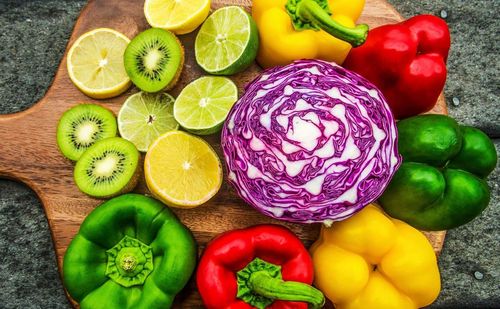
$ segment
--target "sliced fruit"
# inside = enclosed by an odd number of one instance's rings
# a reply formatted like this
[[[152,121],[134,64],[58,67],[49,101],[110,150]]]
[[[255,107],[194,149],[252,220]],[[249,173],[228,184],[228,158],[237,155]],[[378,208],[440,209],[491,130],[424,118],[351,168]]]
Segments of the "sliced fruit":
[[[196,38],[195,45],[195,54],[197,63],[208,73],[216,75],[231,75],[242,71],[252,64],[256,57],[259,45],[258,30],[256,24],[252,18],[243,8],[235,6],[224,7],[214,12],[203,24]]]
[[[112,29],[104,28],[99,28],[86,33],[79,37],[69,50],[67,60],[68,75],[77,88],[90,97],[99,99],[110,98],[119,95],[128,89],[131,84],[130,79],[125,71],[123,58],[125,50],[130,41],[126,36]]]
[[[198,79],[186,86],[179,95],[174,104],[174,117],[181,126],[187,130],[195,134],[202,135],[212,134],[220,130],[230,110],[238,98],[238,91],[236,86],[230,79],[223,77],[206,76]]]
[[[147,20],[150,25],[155,28],[159,28],[171,31],[177,34],[185,34],[194,31],[208,16],[210,9],[210,0],[145,0],[144,11]]]
[[[143,92],[139,92],[129,97],[122,106],[118,115],[118,126],[121,137],[131,141],[137,148],[140,152],[146,152],[152,142],[165,132],[178,129],[178,125],[173,116],[173,110],[174,98],[166,93],[151,94]]]
[[[66,111],[59,120],[57,131],[57,143],[60,150],[64,156],[71,160],[75,161],[79,160],[80,156],[91,146],[96,142],[102,139],[116,136],[117,132],[117,126],[114,114],[109,110],[101,106],[93,104],[80,104]]]
[[[156,92],[173,87],[176,83],[181,73],[184,61],[184,50],[176,36],[170,32],[165,30],[152,28],[141,33],[134,38],[125,50],[124,61],[126,71],[133,83],[142,90],[148,92]]]
[[[139,153],[135,146],[130,142],[122,138],[116,137],[99,140],[84,153],[76,164],[74,174],[75,183],[81,191],[91,196],[101,198],[107,198],[131,191],[136,185],[139,178],[138,168],[139,164]]]
[[[146,183],[153,195],[171,207],[188,208],[196,207],[206,202],[218,192],[222,183],[222,170],[221,163],[217,155],[210,145],[202,139],[181,131],[170,131],[158,138],[150,147],[147,153],[144,164]]]

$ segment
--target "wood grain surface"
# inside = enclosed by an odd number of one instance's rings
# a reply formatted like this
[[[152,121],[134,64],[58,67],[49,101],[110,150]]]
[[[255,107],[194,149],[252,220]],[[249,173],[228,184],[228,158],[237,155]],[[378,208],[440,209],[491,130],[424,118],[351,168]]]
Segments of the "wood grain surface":
[[[74,105],[85,102],[101,104],[111,109],[116,113],[126,98],[138,90],[132,87],[125,94],[113,99],[97,101],[87,97],[75,88],[67,75],[65,54],[59,67],[53,83],[43,99],[26,111],[10,115],[0,115],[0,176],[23,182],[34,190],[42,202],[51,231],[60,270],[65,251],[86,215],[103,201],[88,197],[79,191],[73,181],[73,164],[59,153],[56,143],[56,128],[58,120],[63,112]],[[299,235],[308,247],[316,238],[319,230],[319,225],[303,225],[282,223],[264,216],[245,204],[225,181],[218,195],[204,206],[194,209],[186,210],[174,209],[180,220],[192,230],[199,245],[200,252],[211,238],[222,232],[261,223],[276,223],[286,225]],[[92,29],[103,27],[113,28],[132,38],[139,32],[146,29],[148,25],[143,15],[143,0],[122,1],[118,0],[91,0],[81,13],[69,41],[67,50],[80,35]],[[366,6],[360,21],[368,24],[373,27],[402,20],[401,16],[384,0],[367,0]],[[186,63],[179,83],[170,93],[176,96],[185,85],[204,74],[195,62],[193,48],[195,33],[179,36],[186,50]],[[177,302],[181,308],[198,308],[202,307],[192,279],[188,286],[179,296]],[[260,68],[254,64],[251,68],[244,72],[232,77],[242,94],[244,86],[260,72]],[[250,11],[251,0],[212,0],[212,10],[227,5],[241,5]],[[445,232],[426,233],[433,245],[435,250],[439,254],[443,244]],[[206,139],[212,144],[222,159],[219,136],[211,136]],[[446,105],[442,95],[432,113],[446,113]],[[147,194],[143,179],[135,191]]]

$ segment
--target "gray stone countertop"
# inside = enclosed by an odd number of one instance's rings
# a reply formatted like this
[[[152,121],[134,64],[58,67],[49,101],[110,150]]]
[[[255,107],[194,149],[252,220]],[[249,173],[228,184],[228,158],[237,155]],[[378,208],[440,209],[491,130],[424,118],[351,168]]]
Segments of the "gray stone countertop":
[[[500,46],[498,42],[500,23],[498,19],[500,0],[461,1],[457,0],[389,0],[406,18],[424,12],[444,17],[450,26],[453,43],[448,65],[449,75],[445,91],[450,114],[462,123],[479,127],[493,138],[498,152],[500,147],[499,104],[499,65]],[[27,109],[40,99],[49,87],[64,51],[74,23],[86,1],[82,0],[0,0],[0,113],[5,114]],[[57,269],[55,256],[46,219],[40,203],[34,193],[22,184],[6,180],[0,180],[0,308],[71,308],[64,293]],[[481,216],[465,226],[449,231],[439,263],[442,277],[442,292],[432,308],[491,308],[500,306],[499,186],[500,173],[498,167],[489,179],[492,195],[490,206]]]

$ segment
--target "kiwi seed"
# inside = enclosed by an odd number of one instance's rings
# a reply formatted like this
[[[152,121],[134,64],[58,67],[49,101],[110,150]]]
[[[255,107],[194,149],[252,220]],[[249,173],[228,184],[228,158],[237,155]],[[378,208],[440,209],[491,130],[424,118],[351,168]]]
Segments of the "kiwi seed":
[[[184,51],[180,42],[174,34],[166,30],[155,28],[151,28],[141,33],[134,38],[126,48],[124,56],[124,62],[126,71],[132,81],[137,87],[146,92],[158,92],[162,90],[172,88],[176,83],[181,73],[184,60]]]
[[[96,142],[102,139],[117,136],[117,123],[114,114],[109,110],[101,106],[93,104],[80,104],[66,111],[60,119],[57,130],[57,143],[62,154],[70,160],[77,161],[86,150]]]

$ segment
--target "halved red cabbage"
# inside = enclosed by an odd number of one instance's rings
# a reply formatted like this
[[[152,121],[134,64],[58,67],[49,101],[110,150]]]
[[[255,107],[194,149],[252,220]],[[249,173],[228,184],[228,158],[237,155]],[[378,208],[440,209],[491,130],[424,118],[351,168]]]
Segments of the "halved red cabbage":
[[[381,92],[366,79],[335,64],[317,60],[301,60],[284,67],[277,67],[266,71],[247,86],[245,93],[232,109],[224,126],[222,134],[222,144],[230,181],[244,200],[263,214],[282,220],[305,223],[322,222],[327,224],[347,218],[378,198],[387,186],[401,161],[397,148],[397,132],[395,121]]]

